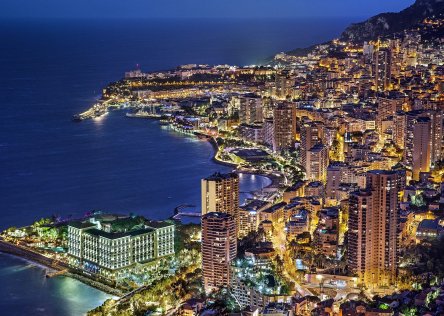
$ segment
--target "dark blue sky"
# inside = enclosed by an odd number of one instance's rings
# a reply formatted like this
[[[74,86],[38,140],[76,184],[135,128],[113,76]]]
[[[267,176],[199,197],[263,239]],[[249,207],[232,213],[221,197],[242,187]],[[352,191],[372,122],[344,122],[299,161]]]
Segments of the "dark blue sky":
[[[0,18],[32,17],[37,18],[111,18],[119,17],[134,18],[203,17],[310,17],[314,16],[329,17],[340,17],[344,16],[355,17],[368,17],[378,13],[390,11],[398,11],[412,4],[415,0],[0,0]]]

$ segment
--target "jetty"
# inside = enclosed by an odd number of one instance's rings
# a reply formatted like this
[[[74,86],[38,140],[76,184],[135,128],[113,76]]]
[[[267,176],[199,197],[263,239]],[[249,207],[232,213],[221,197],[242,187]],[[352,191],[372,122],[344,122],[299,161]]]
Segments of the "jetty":
[[[195,205],[191,205],[183,204],[184,205],[180,205],[174,209],[174,214],[172,218],[175,219],[179,219],[182,217],[200,217],[202,216],[201,212],[192,211],[194,207],[195,209]]]

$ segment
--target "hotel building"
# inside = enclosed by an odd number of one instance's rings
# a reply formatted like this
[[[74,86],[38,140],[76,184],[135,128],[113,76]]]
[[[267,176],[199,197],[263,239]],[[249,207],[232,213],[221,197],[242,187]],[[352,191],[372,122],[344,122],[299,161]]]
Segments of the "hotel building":
[[[111,215],[99,215],[88,220],[71,222],[68,226],[68,247],[69,263],[74,267],[81,269],[87,273],[93,274],[114,281],[128,276],[137,269],[143,268],[143,264],[151,264],[153,260],[167,256],[174,255],[174,241],[175,225],[170,223],[149,221],[141,217],[122,217]]]

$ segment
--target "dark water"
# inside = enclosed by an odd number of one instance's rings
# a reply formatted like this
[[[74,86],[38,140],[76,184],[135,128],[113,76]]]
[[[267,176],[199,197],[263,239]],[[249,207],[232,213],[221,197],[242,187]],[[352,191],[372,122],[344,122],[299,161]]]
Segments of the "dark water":
[[[99,305],[110,296],[100,291],[85,285],[77,280],[65,277],[46,278],[43,268],[14,257],[7,255],[0,255],[0,279],[2,282],[0,304],[0,315],[17,316],[30,315],[41,316],[52,315],[56,316],[61,315],[67,315],[72,316],[81,315]]]
[[[79,215],[91,209],[120,212],[133,212],[160,219],[170,216],[174,207],[184,203],[200,205],[200,179],[216,171],[230,170],[211,161],[212,149],[209,143],[190,138],[161,128],[153,121],[125,118],[122,113],[114,112],[98,121],[70,122],[71,116],[89,107],[107,82],[119,79],[125,71],[139,63],[144,70],[166,69],[184,63],[211,63],[248,64],[257,63],[274,53],[327,40],[337,35],[352,20],[219,20],[98,21],[0,22],[0,229],[28,224],[37,218],[54,214],[67,215]],[[0,287],[0,310],[9,315],[23,315],[32,311],[47,315],[79,315],[106,298],[103,294],[75,281],[64,278],[42,281],[42,270],[2,255],[0,259],[0,281],[8,286]],[[241,191],[253,190],[268,183],[268,178],[243,176]]]

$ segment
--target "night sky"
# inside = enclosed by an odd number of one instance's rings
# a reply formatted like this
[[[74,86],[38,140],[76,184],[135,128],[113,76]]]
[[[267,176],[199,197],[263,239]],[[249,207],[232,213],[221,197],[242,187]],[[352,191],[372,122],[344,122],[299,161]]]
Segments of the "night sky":
[[[284,17],[288,18],[307,17],[368,17],[383,12],[398,11],[412,4],[415,0],[0,0],[0,18],[130,18],[165,18],[188,17],[217,17],[224,18],[228,17],[243,18],[267,17],[274,18]]]

